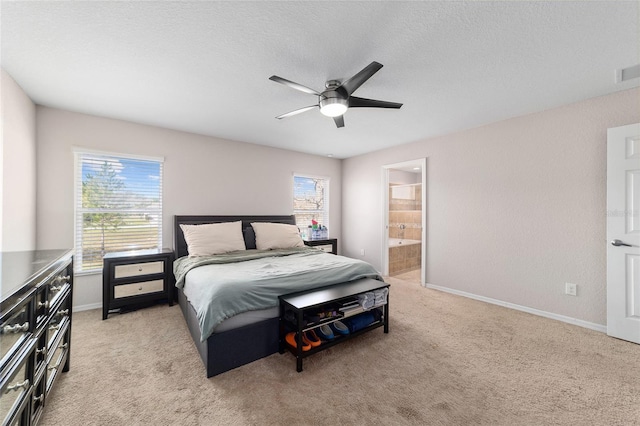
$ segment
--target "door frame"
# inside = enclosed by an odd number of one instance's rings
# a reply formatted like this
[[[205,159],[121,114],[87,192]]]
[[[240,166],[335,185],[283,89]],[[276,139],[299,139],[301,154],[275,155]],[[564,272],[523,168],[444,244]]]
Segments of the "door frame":
[[[607,281],[606,285],[607,303],[607,335],[640,344],[640,307],[634,296],[639,284],[634,279],[635,273],[629,273],[629,268],[633,269],[633,262],[638,263],[640,237],[638,233],[637,214],[637,205],[629,205],[627,190],[634,189],[631,197],[635,200],[637,193],[637,183],[633,185],[629,172],[638,172],[638,135],[640,135],[640,123],[607,129],[607,215],[606,224],[607,246]],[[613,246],[613,241],[620,239],[631,246]]]
[[[427,157],[382,166],[382,202],[383,216],[382,227],[383,231],[382,236],[382,252],[381,257],[382,261],[383,275],[388,277],[389,269],[388,243],[389,235],[389,230],[388,226],[389,220],[389,170],[412,166],[421,167],[421,176],[422,214],[421,220],[422,224],[421,239],[421,277],[420,282],[422,286],[426,286],[426,262],[427,256],[426,233],[426,224],[427,188],[426,184],[427,168]]]

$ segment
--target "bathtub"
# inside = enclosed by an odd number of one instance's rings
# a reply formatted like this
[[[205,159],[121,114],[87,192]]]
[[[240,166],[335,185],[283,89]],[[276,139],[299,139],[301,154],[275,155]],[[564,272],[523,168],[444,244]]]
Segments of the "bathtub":
[[[407,246],[412,245],[421,244],[421,240],[402,239],[394,238],[390,238],[389,237],[388,242],[389,247]]]

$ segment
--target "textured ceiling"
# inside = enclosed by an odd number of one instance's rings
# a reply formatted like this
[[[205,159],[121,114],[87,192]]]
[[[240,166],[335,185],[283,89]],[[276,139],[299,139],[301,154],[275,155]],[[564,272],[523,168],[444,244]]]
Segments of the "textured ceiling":
[[[125,2],[2,2],[0,6],[1,26],[1,65],[37,104],[235,140],[342,158],[485,124],[637,86],[639,79],[616,85],[614,70],[640,63],[639,1],[477,2]],[[374,60],[385,66],[356,92],[357,96],[405,103],[401,110],[353,109],[345,114],[346,127],[338,130],[332,120],[314,110],[280,121],[274,116],[318,102],[315,97],[267,80],[274,74],[321,91],[326,80],[348,78]]]

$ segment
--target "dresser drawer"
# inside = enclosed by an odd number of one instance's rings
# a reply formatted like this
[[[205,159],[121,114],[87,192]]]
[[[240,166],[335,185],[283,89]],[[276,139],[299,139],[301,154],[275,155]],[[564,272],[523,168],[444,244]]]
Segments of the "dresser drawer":
[[[48,285],[44,285],[37,290],[35,301],[35,313],[37,328],[39,328],[47,318],[49,313],[49,309],[48,289]]]
[[[55,381],[59,374],[63,369],[66,362],[69,350],[69,338],[70,332],[66,323],[64,323],[62,331],[64,334],[61,338],[56,340],[53,347],[49,348],[50,356],[47,366],[46,373],[46,394],[49,393]]]
[[[159,292],[163,292],[164,288],[164,279],[155,280],[122,285],[118,285],[114,287],[114,297],[115,299],[147,294]]]
[[[67,297],[62,305],[56,311],[52,316],[46,330],[47,336],[47,341],[48,353],[52,351],[51,347],[53,343],[61,332],[63,332],[69,321],[69,307],[70,299],[71,298]]]
[[[29,417],[29,397],[23,399],[23,402],[19,406],[14,417],[8,425],[9,426],[21,426],[28,425]],[[31,423],[32,426],[36,423]]]
[[[120,265],[116,265],[114,268],[114,277],[115,279],[147,275],[156,274],[160,274],[164,272],[164,261],[155,261],[153,262],[147,262],[130,264]]]
[[[67,290],[71,288],[70,282],[66,280],[54,279],[48,286],[48,296],[47,298],[48,302],[46,308],[48,309],[55,305],[59,299]],[[65,276],[64,279],[69,276]]]
[[[33,388],[32,400],[31,405],[31,425],[36,424],[40,417],[42,413],[45,401],[45,389],[46,382],[44,374]]]
[[[29,320],[30,316],[29,311],[29,304],[25,302],[15,313],[9,315],[0,322],[0,365],[3,366],[7,363],[9,358],[22,343],[31,335],[30,331],[31,327]]]
[[[21,407],[30,393],[32,384],[29,379],[29,356],[25,356],[17,367],[10,372],[7,379],[0,385],[0,419],[2,419],[2,424],[7,424],[10,420],[14,421],[23,415],[16,412],[23,409]]]
[[[46,330],[40,330],[37,338],[35,351],[34,364],[35,362],[34,372],[35,376],[39,376],[42,372],[43,369],[46,364],[48,349],[47,341],[48,334]]]

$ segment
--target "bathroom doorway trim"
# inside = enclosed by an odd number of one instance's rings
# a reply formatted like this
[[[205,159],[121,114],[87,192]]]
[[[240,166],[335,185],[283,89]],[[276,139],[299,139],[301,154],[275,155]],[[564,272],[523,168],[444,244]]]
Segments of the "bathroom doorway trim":
[[[427,228],[426,225],[427,187],[426,183],[427,169],[427,158],[422,158],[403,162],[391,164],[382,166],[382,197],[383,201],[382,246],[382,252],[381,257],[382,261],[383,275],[388,276],[389,272],[389,252],[388,248],[389,242],[389,185],[390,177],[389,179],[390,170],[407,169],[407,168],[420,167],[421,171],[421,178],[422,204],[421,209],[422,213],[421,248],[421,285],[426,287],[426,260],[427,256],[426,233]]]

